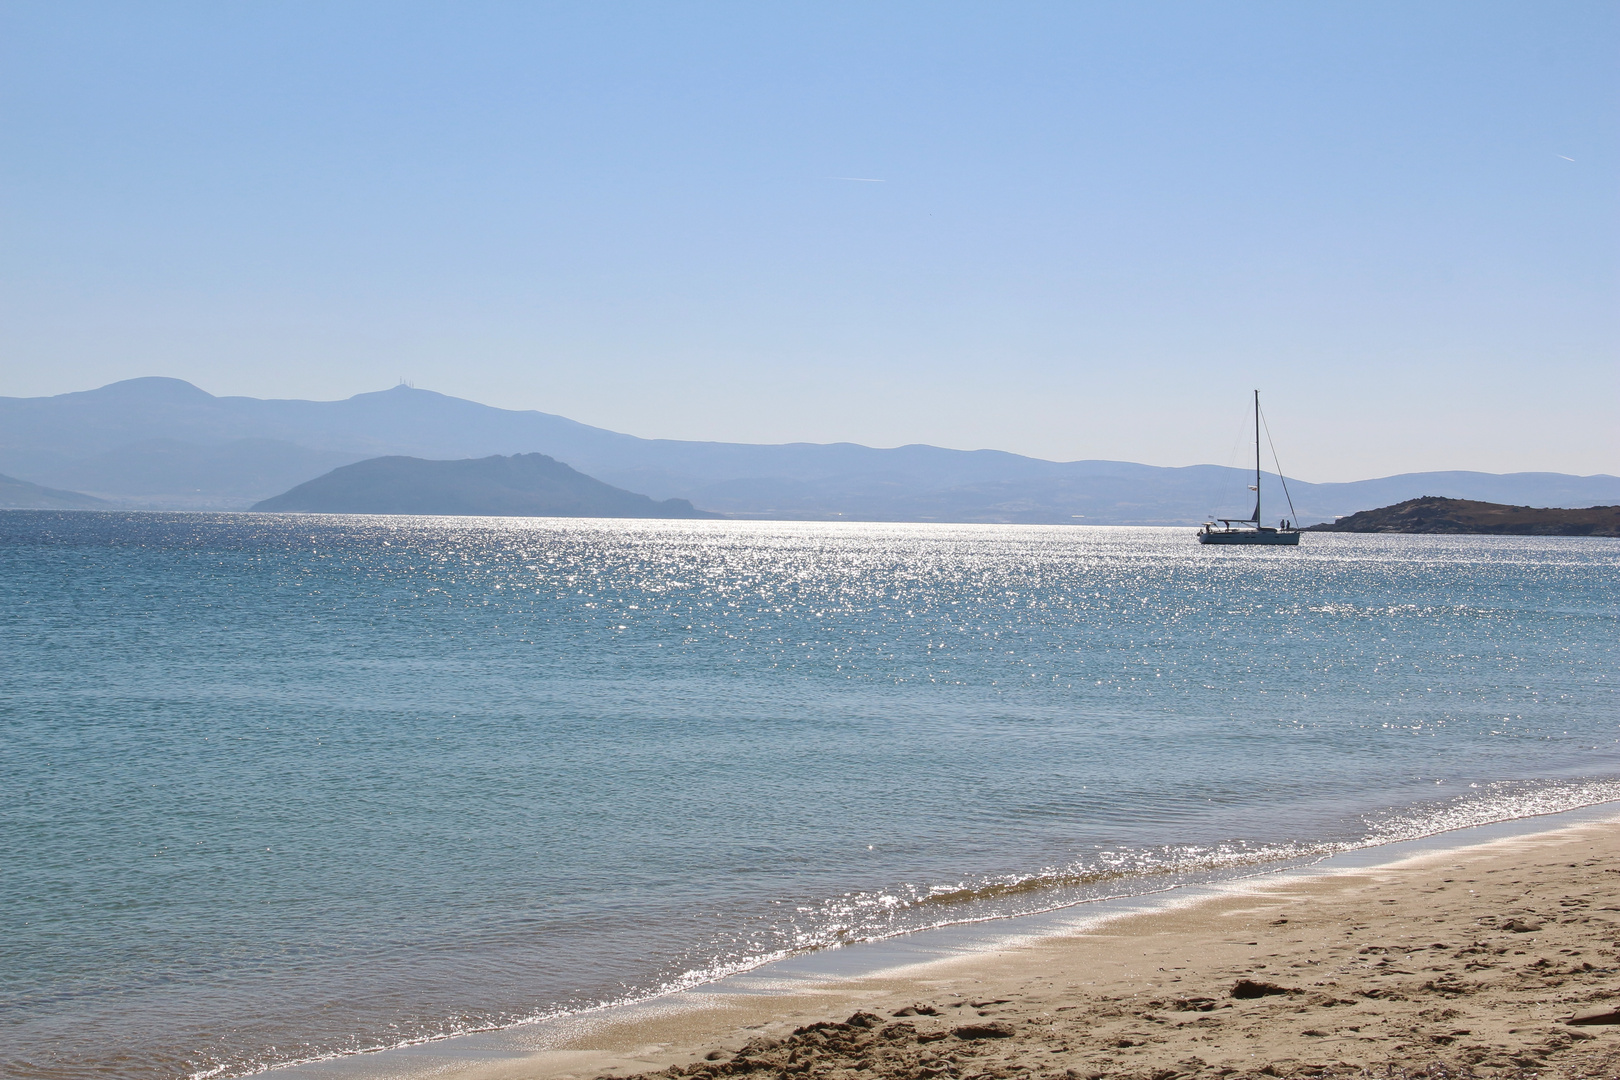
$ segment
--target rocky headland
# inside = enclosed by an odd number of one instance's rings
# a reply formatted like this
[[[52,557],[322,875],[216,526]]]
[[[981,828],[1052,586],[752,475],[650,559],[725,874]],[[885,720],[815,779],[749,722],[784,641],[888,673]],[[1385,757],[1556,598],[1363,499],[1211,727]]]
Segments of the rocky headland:
[[[1555,536],[1620,536],[1620,506],[1596,506],[1582,509],[1538,508],[1427,496],[1372,510],[1361,511],[1329,523],[1310,526],[1309,531],[1371,533],[1477,534]]]

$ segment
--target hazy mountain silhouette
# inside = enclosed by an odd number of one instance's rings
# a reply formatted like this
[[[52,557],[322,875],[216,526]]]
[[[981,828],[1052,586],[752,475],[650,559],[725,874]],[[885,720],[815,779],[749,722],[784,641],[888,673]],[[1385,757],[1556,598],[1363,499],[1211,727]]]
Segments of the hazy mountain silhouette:
[[[45,487],[0,474],[0,508],[13,509],[111,509],[111,504],[103,500],[71,491],[66,491]]]
[[[998,451],[963,451],[917,445],[882,450],[848,443],[759,445],[641,439],[538,412],[504,410],[405,386],[333,402],[215,397],[179,379],[145,378],[48,398],[0,398],[0,470],[39,483],[84,491],[129,505],[244,507],[348,462],[388,455],[453,459],[541,452],[612,485],[661,499],[676,497],[734,516],[801,519],[1179,524],[1248,513],[1250,472],[1208,465],[1172,469],[1112,461],[1051,462]],[[1289,483],[1300,522],[1310,523],[1427,494],[1514,504],[1582,506],[1620,502],[1620,478],[1542,473],[1496,474],[1451,472],[1410,474],[1344,484]],[[1268,477],[1265,505],[1286,514],[1281,489]]]
[[[161,497],[175,507],[212,505],[222,498],[244,503],[263,497],[267,492],[280,491],[337,466],[354,462],[359,454],[310,449],[277,439],[240,439],[213,445],[191,443],[169,438],[140,440],[50,469],[51,480],[72,488],[104,491],[126,497]]]
[[[532,454],[440,461],[398,456],[381,457],[344,466],[253,506],[254,511],[378,514],[654,518],[716,518],[720,515],[697,510],[682,499],[659,501],[605,484],[543,454]]]

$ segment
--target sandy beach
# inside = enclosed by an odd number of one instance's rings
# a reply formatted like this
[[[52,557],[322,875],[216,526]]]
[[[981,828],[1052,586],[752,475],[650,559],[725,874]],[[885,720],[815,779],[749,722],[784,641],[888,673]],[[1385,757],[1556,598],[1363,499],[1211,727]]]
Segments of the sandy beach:
[[[1038,939],[996,952],[940,960],[782,995],[691,996],[660,1014],[612,1018],[548,1051],[458,1072],[468,1080],[653,1075],[711,1080],[727,1077],[1058,1078],[1128,1078],[1399,1075],[1562,1078],[1620,1076],[1620,1021],[1570,1024],[1569,1019],[1620,1007],[1620,823],[1607,821],[1456,849],[1362,870],[1258,879],[1188,905],[1110,920],[1079,934]]]

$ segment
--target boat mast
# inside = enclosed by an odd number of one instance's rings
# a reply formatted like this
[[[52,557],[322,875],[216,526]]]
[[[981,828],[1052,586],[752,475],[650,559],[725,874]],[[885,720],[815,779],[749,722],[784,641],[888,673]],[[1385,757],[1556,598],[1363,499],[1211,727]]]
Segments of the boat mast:
[[[1256,474],[1255,492],[1256,498],[1253,519],[1257,528],[1261,526],[1261,496],[1260,492],[1261,478],[1260,421],[1257,388],[1254,392]]]

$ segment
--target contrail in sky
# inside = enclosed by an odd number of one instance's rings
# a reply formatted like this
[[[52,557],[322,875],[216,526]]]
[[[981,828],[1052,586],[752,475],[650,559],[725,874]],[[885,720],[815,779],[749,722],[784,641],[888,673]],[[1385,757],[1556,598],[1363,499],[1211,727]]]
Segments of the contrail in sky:
[[[1568,156],[1563,155],[1556,155],[1564,160],[1573,162],[1576,160]]]
[[[860,182],[865,182],[880,183],[885,181],[881,179],[869,178],[843,177],[833,177],[830,179]]]

